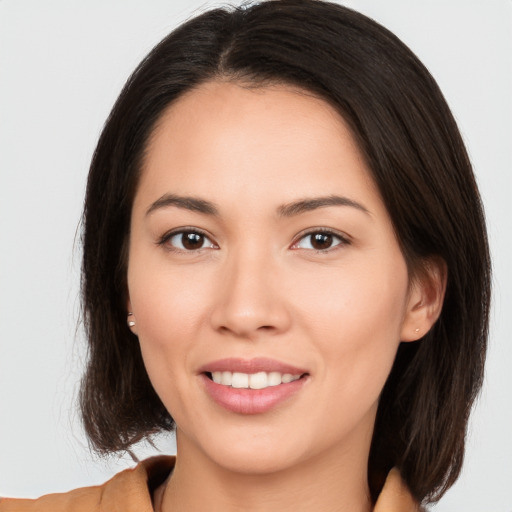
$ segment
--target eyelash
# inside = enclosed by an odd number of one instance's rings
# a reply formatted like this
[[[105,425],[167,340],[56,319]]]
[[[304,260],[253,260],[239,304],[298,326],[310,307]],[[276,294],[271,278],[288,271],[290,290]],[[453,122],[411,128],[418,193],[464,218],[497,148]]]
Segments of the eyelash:
[[[350,239],[345,235],[331,229],[325,228],[313,228],[299,234],[297,241],[293,243],[292,248],[298,245],[300,241],[307,237],[315,234],[319,234],[330,235],[334,238],[339,240],[339,243],[330,247],[326,249],[305,249],[308,250],[313,250],[317,254],[326,254],[338,249],[339,247],[350,245],[351,243]]]
[[[165,234],[158,240],[157,244],[161,246],[165,246],[166,250],[177,253],[200,253],[204,250],[212,247],[202,247],[198,249],[193,249],[189,250],[177,248],[169,244],[169,242],[175,235],[194,234],[201,235],[212,243],[212,245],[216,245],[210,238],[207,233],[197,228],[187,227],[171,231]],[[351,241],[347,236],[333,230],[325,228],[312,228],[298,235],[297,241],[292,244],[292,248],[298,249],[296,246],[306,237],[316,234],[321,234],[330,235],[334,238],[339,240],[339,243],[326,249],[306,249],[306,250],[315,252],[315,254],[326,254],[331,252],[342,246],[350,245]]]
[[[191,234],[195,234],[200,235],[211,242],[210,237],[207,233],[197,228],[189,227],[191,228],[185,227],[165,233],[158,241],[157,244],[165,247],[165,249],[171,252],[182,253],[198,253],[202,252],[206,248],[202,248],[191,250],[177,248],[169,244],[169,242],[174,236],[178,235]],[[213,246],[215,244],[212,242]]]

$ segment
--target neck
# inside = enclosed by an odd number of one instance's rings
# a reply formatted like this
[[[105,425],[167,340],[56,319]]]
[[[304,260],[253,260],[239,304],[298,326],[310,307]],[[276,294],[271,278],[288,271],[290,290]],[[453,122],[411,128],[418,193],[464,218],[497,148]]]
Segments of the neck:
[[[210,512],[227,512],[243,510],[249,512],[271,511],[288,512],[304,512],[313,510],[321,512],[368,512],[372,509],[367,480],[367,460],[348,453],[322,453],[282,470],[264,474],[242,473],[224,468],[191,446],[182,446],[178,445],[178,455],[175,468],[161,492],[161,503],[158,512],[181,512],[204,509],[206,504]]]

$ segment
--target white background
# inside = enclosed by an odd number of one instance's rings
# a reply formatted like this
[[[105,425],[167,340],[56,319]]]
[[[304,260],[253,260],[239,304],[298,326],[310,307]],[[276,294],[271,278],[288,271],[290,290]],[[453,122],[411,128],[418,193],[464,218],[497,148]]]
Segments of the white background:
[[[101,482],[132,462],[127,459],[102,460],[90,454],[79,424],[75,402],[78,380],[84,363],[83,337],[76,329],[79,308],[78,293],[80,254],[77,232],[89,160],[106,117],[127,76],[150,49],[176,25],[211,3],[181,0],[87,0],[0,0],[0,495],[29,497]],[[510,209],[512,186],[512,0],[443,0],[424,2],[409,0],[348,0],[344,3],[361,11],[390,28],[412,48],[437,79],[454,112],[470,152],[486,206],[494,264],[494,303],[485,387],[472,418],[466,461],[462,477],[435,509],[439,512],[512,512],[512,348],[512,215]],[[165,452],[174,450],[173,439],[165,439],[159,444]],[[141,458],[152,451],[145,446],[137,450]]]

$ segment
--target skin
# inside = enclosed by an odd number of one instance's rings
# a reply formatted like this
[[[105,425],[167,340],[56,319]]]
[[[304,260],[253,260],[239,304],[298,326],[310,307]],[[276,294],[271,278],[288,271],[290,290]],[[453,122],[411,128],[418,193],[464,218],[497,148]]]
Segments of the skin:
[[[443,295],[443,271],[433,264],[424,276],[410,281],[407,266],[396,239],[390,218],[359,150],[344,120],[324,101],[287,86],[246,87],[232,82],[214,81],[187,93],[167,109],[151,137],[132,211],[128,272],[129,303],[147,370],[153,386],[177,424],[178,461],[172,477],[156,492],[157,509],[164,511],[201,510],[207,502],[209,511],[267,510],[369,511],[367,462],[379,396],[391,368],[400,341],[412,341],[424,335],[438,317]],[[251,415],[235,413],[218,406],[205,391],[198,369],[207,362],[228,357],[266,357],[307,369],[308,377],[300,391],[268,412]],[[286,203],[334,194],[360,204],[324,206],[293,215],[280,216],[277,208]],[[159,202],[167,194],[198,197],[216,204],[217,216]],[[172,230],[195,228],[206,234],[199,249],[185,249],[181,236],[165,237]],[[305,231],[317,232],[320,227],[334,232],[320,252]]]

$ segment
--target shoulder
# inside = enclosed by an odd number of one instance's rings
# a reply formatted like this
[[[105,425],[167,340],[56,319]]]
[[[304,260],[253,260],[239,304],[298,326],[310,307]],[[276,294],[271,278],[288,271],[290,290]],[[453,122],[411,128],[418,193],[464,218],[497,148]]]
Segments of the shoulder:
[[[134,468],[125,470],[119,473],[103,485],[80,488],[66,493],[50,494],[35,500],[0,498],[0,512],[153,512],[152,499],[152,493],[167,477],[174,467],[175,458],[168,456],[159,456],[150,458],[140,463]],[[423,512],[409,492],[398,471],[394,468],[389,474],[381,494],[373,512]]]
[[[151,496],[153,491],[168,475],[174,465],[175,457],[163,456],[150,458],[140,463],[135,468],[125,470],[119,473],[103,485],[81,488],[65,493],[50,494],[34,500],[22,499],[0,498],[0,512],[132,512],[153,512]]]

